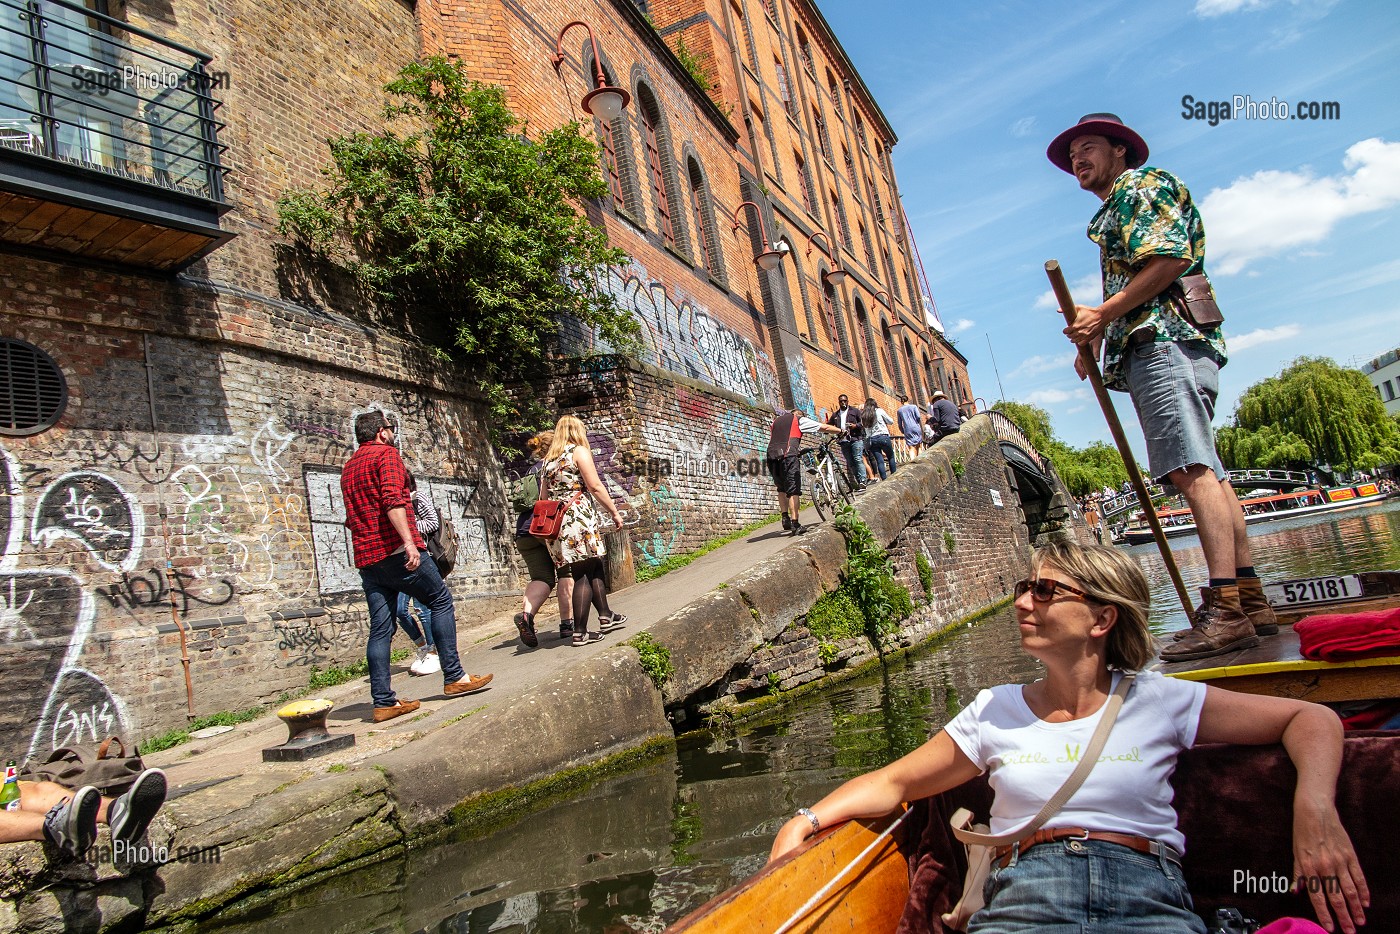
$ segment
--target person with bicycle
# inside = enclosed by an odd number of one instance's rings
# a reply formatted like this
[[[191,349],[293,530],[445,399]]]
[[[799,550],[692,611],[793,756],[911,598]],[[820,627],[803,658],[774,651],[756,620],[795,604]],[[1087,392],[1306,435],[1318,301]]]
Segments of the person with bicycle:
[[[777,489],[779,506],[784,530],[794,535],[801,534],[804,529],[799,520],[802,473],[799,456],[803,434],[817,431],[840,435],[842,430],[835,426],[818,422],[798,410],[779,412],[773,421],[766,456],[766,464]]]

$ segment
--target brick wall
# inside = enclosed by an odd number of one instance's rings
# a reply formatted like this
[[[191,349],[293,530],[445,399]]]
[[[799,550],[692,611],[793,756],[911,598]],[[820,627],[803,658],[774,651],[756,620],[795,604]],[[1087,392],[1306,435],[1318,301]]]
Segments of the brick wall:
[[[1029,573],[1030,543],[1022,505],[997,441],[993,438],[977,447],[962,443],[960,439],[941,444],[939,450],[959,446],[949,469],[939,467],[941,486],[934,498],[908,517],[907,524],[887,548],[896,579],[909,590],[915,611],[885,643],[885,652],[918,644],[1006,596],[1014,583]],[[684,719],[721,697],[726,704],[767,694],[774,686],[785,692],[873,659],[878,652],[864,635],[836,643],[834,657],[822,660],[820,644],[800,617],[738,666],[718,686],[688,700]],[[926,591],[918,574],[917,557],[922,554],[932,568],[932,586]]]

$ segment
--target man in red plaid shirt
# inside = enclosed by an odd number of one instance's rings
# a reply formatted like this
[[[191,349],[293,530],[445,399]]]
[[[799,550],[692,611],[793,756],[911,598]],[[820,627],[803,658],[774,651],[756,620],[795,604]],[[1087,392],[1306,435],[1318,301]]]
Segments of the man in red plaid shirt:
[[[367,651],[375,723],[418,710],[419,701],[397,699],[390,684],[390,645],[395,629],[394,617],[399,593],[407,594],[431,610],[431,626],[445,681],[444,693],[453,696],[482,691],[492,679],[492,675],[466,676],[458,655],[453,600],[434,563],[419,560],[425,546],[417,530],[405,467],[395,444],[396,428],[381,411],[373,411],[357,417],[354,428],[359,446],[343,469],[341,482],[347,525],[368,605],[370,628]]]

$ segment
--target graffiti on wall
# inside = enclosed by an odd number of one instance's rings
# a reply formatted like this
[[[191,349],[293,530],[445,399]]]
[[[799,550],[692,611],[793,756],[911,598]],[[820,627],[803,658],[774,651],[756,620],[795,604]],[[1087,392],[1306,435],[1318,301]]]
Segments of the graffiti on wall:
[[[725,325],[703,305],[668,288],[666,284],[650,277],[645,269],[635,264],[627,268],[609,267],[602,279],[602,287],[625,309],[632,313],[641,324],[643,341],[646,346],[642,359],[659,367],[694,378],[768,405],[781,405],[776,371],[769,356],[755,347],[752,341]]]
[[[303,468],[307,493],[307,502],[321,595],[331,595],[361,590],[360,576],[354,565],[353,551],[345,524],[345,512],[340,483],[341,470],[332,468],[307,466]],[[450,517],[459,540],[458,569],[479,570],[492,566],[492,551],[486,520],[472,505],[479,484],[440,478],[418,478],[419,487],[429,495],[437,509]]]

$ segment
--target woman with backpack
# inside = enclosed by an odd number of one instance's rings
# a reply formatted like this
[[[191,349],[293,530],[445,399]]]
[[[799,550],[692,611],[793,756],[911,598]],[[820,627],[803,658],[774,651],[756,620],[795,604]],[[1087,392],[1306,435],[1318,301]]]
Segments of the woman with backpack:
[[[557,583],[560,620],[559,635],[562,640],[573,635],[572,595],[574,582],[571,577],[558,575],[555,564],[544,542],[528,533],[533,506],[539,498],[539,472],[543,465],[543,456],[550,446],[554,435],[552,431],[542,431],[528,440],[525,445],[533,463],[515,487],[511,502],[517,513],[515,544],[531,578],[523,593],[523,611],[515,615],[514,621],[522,644],[532,648],[538,646],[538,637],[534,626],[535,615]]]

